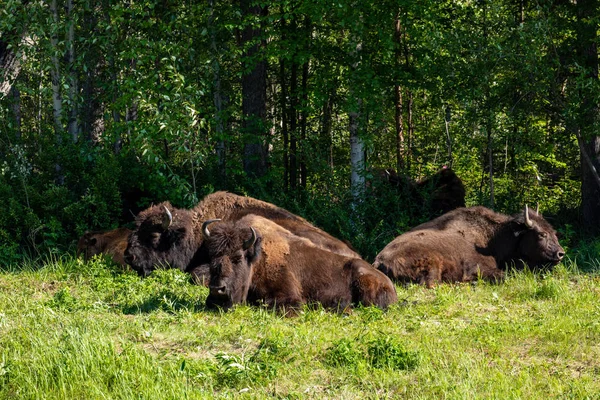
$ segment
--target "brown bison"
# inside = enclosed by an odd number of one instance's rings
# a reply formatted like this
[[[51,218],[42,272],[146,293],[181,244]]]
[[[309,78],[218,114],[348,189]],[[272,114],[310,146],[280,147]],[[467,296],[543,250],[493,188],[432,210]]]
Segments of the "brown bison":
[[[430,176],[418,181],[414,181],[402,175],[398,175],[395,170],[391,169],[381,170],[378,175],[405,195],[414,203],[425,206],[431,213],[436,214],[445,213],[454,209],[465,206],[465,188],[463,183],[452,169],[444,166],[441,170]]]
[[[247,302],[253,304],[261,302],[270,307],[275,306],[279,309],[295,310],[304,303],[319,303],[328,308],[344,310],[351,304],[373,305],[384,308],[397,301],[395,288],[390,279],[362,259],[333,253],[317,246],[309,240],[298,236],[274,222],[261,216],[248,215],[237,221],[216,224],[210,233],[207,225],[215,220],[205,221],[203,229],[210,267],[209,295],[206,301],[208,307],[220,307],[226,309],[235,304]]]
[[[128,238],[132,231],[127,228],[119,228],[109,231],[98,231],[86,232],[79,240],[77,246],[77,258],[82,253],[86,261],[95,255],[103,253],[109,255],[117,263],[125,267],[124,253],[128,243]]]
[[[173,208],[168,202],[159,204],[141,212],[136,219],[136,227],[129,240],[129,244],[125,253],[125,261],[142,276],[146,276],[152,272],[157,265],[167,268],[176,268],[194,275],[197,280],[207,275],[207,271],[199,270],[199,266],[206,263],[206,253],[201,246],[203,241],[201,229],[202,221],[219,217],[226,221],[235,221],[248,214],[256,214],[268,218],[297,235],[307,238],[317,246],[334,253],[352,257],[360,257],[348,245],[312,225],[306,220],[272,204],[249,197],[241,196],[226,192],[217,192],[207,196],[191,210]]]
[[[417,282],[431,287],[438,282],[462,282],[474,280],[479,277],[490,280],[501,280],[504,276],[504,271],[509,265],[522,266],[524,262],[534,268],[559,263],[565,254],[551,225],[537,212],[529,211],[526,205],[524,212],[511,216],[500,214],[481,206],[457,209],[416,227],[394,239],[376,257],[374,266],[394,280],[406,282]]]

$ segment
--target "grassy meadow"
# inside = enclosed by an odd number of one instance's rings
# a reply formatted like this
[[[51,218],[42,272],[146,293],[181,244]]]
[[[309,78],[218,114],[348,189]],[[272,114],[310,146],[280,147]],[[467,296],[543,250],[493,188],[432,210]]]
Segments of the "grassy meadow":
[[[329,312],[317,308],[306,309],[297,317],[287,318],[263,308],[240,306],[227,313],[206,311],[203,304],[209,290],[191,284],[186,275],[176,270],[158,271],[145,280],[100,258],[86,264],[69,256],[51,257],[44,261],[11,266],[0,271],[0,399],[195,399],[220,398],[328,398],[333,399],[424,398],[600,398],[600,276],[582,271],[572,258],[549,273],[513,272],[504,284],[495,285],[484,283],[439,286],[430,290],[419,286],[397,287],[399,302],[386,312],[373,308],[359,308],[344,314]]]

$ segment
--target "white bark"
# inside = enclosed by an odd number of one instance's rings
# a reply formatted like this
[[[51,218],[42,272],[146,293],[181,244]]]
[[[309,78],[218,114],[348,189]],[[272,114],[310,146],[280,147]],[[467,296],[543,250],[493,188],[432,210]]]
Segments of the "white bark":
[[[359,133],[359,120],[360,116],[359,112],[352,112],[349,114],[350,122],[350,139],[351,183],[351,191],[355,201],[359,200],[364,190],[365,184],[364,167],[365,169],[365,159],[364,142]],[[359,102],[359,108],[360,106],[360,100]]]
[[[353,89],[350,96],[358,96],[356,103],[356,109],[349,113],[350,150],[351,166],[351,191],[355,204],[359,201],[364,191],[365,185],[365,175],[364,177],[365,159],[364,142],[360,134],[360,112],[362,101]],[[360,59],[360,54],[362,50],[362,43],[358,40],[353,54],[355,61],[352,66],[352,70],[357,70]]]

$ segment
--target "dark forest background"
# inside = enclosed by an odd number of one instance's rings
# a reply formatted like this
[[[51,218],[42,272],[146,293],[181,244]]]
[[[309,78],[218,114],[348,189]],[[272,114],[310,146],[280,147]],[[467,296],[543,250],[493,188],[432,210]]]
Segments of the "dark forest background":
[[[300,214],[331,233],[350,242],[369,260],[398,234],[431,217],[422,201],[414,201],[382,179],[381,169],[392,168],[407,179],[420,180],[449,165],[466,184],[467,205],[484,205],[509,214],[536,203],[558,230],[566,248],[593,237],[600,230],[600,158],[598,54],[599,2],[590,0],[369,1],[178,1],[0,0],[0,263],[16,262],[20,257],[67,251],[84,231],[130,225],[136,213],[153,203],[168,199],[177,207],[191,207],[205,195],[217,190],[228,190],[269,201]]]

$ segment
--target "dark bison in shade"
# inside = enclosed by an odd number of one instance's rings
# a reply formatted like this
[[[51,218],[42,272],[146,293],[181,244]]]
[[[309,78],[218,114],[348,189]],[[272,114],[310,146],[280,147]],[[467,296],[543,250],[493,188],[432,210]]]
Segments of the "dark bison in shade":
[[[534,268],[559,263],[565,254],[551,225],[539,213],[528,210],[527,205],[522,213],[511,216],[500,214],[481,206],[457,209],[416,227],[394,239],[376,257],[374,266],[394,280],[405,282],[417,282],[431,287],[438,282],[463,282],[481,278],[489,280],[501,280],[504,276],[504,270],[513,263],[519,268],[523,262]]]
[[[307,238],[317,246],[332,252],[353,257],[360,257],[348,245],[312,225],[306,220],[272,204],[259,200],[226,192],[217,192],[207,196],[191,210],[174,208],[167,202],[153,206],[141,212],[136,219],[136,228],[130,237],[125,256],[126,262],[142,276],[148,276],[157,266],[167,268],[176,268],[192,274],[196,280],[203,280],[208,272],[198,267],[206,263],[206,253],[201,245],[203,240],[201,229],[202,222],[209,219],[220,218],[226,221],[235,221],[248,214],[256,214],[267,218],[298,235]]]
[[[301,305],[307,303],[319,303],[328,308],[343,310],[353,304],[373,305],[384,308],[397,301],[395,288],[390,279],[362,259],[336,254],[314,245],[310,240],[298,236],[270,220],[256,215],[248,215],[237,221],[215,224],[209,232],[207,225],[211,220],[204,223],[203,230],[209,257],[210,273],[208,307],[220,307],[226,309],[235,304],[247,302],[251,304],[261,303],[294,312]]]
[[[124,253],[128,243],[128,238],[132,231],[126,228],[119,228],[109,231],[98,231],[86,232],[79,240],[77,246],[77,256],[83,255],[86,261],[95,255],[103,253],[109,255],[117,263],[125,266]]]
[[[414,181],[402,175],[398,175],[395,170],[391,169],[380,170],[378,174],[381,178],[399,190],[402,194],[408,196],[412,202],[426,207],[431,213],[436,214],[445,213],[454,209],[465,206],[465,189],[464,184],[451,168],[443,167],[441,170],[430,176],[418,181]]]

